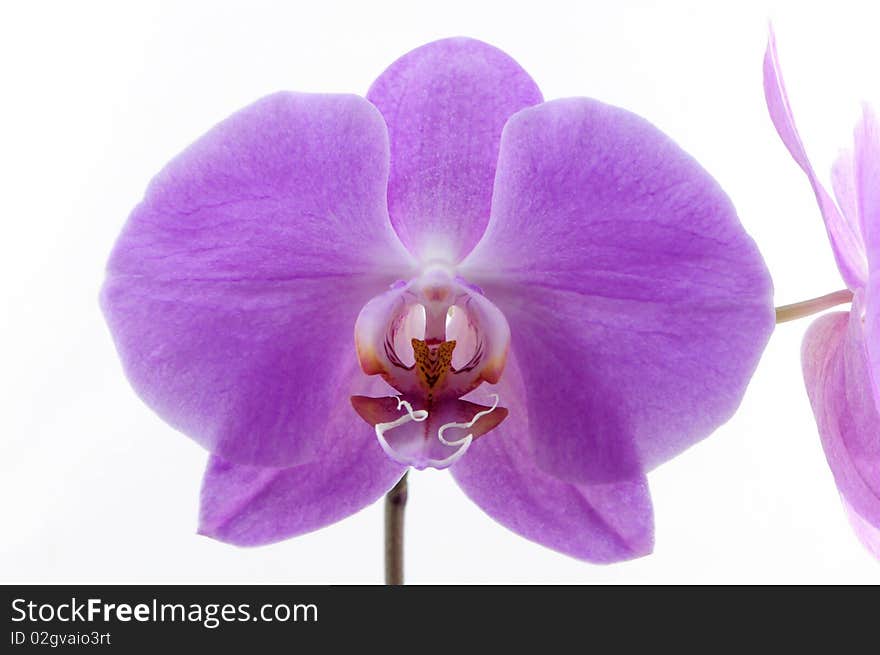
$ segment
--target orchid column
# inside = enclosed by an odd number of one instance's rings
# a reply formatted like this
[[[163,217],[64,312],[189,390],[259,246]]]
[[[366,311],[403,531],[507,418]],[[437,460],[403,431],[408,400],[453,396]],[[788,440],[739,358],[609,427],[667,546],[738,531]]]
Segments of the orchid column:
[[[528,538],[585,561],[610,562],[646,555],[653,547],[652,511],[645,473],[711,433],[734,413],[774,325],[771,282],[763,261],[721,188],[693,159],[647,121],[629,112],[582,97],[544,102],[536,85],[515,61],[487,44],[460,37],[428,44],[398,59],[363,97],[277,93],[239,111],[190,146],[157,176],[130,217],[111,257],[101,302],[134,389],[170,424],[212,452],[204,482],[199,532],[232,544],[257,545],[292,537],[337,521],[382,497],[410,467],[448,467],[467,495],[497,521]]]

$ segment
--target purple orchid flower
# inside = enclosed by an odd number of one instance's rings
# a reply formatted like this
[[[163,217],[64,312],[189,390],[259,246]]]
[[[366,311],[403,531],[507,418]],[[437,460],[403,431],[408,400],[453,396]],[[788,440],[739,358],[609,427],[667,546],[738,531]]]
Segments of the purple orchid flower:
[[[645,472],[706,436],[734,413],[774,325],[771,283],[763,261],[719,185],[670,139],[637,115],[583,97],[544,102],[537,86],[516,61],[484,42],[455,37],[422,46],[399,59],[377,79],[366,96],[277,93],[241,110],[206,134],[160,171],[130,217],[112,255],[101,301],[128,376],[141,397],[167,421],[212,452],[202,487],[200,533],[237,545],[263,545],[329,525],[376,501],[411,467],[448,467],[465,493],[498,522],[530,539],[583,560],[610,562],[648,554],[653,547],[653,517]]]
[[[877,302],[880,279],[876,274],[880,258],[880,123],[867,105],[854,135],[854,149],[842,152],[833,166],[831,178],[834,198],[828,193],[813,170],[796,128],[779,65],[774,34],[771,30],[764,61],[764,89],[770,116],[785,146],[806,174],[815,193],[839,269],[849,291],[838,292],[853,304],[850,311],[825,314],[814,321],[806,333],[802,348],[802,362],[806,386],[818,427],[823,447],[848,516],[857,534],[871,552],[880,559],[880,416],[878,410],[880,363],[880,307]]]

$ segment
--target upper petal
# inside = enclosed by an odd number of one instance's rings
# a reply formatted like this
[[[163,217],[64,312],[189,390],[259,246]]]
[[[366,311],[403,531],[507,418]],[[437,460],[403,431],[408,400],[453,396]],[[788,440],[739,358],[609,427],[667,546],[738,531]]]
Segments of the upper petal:
[[[646,479],[641,472],[615,482],[588,484],[569,484],[545,472],[535,461],[528,414],[525,410],[526,394],[519,368],[513,359],[499,384],[480,393],[496,392],[511,409],[508,419],[490,433],[473,443],[468,453],[452,466],[451,473],[468,497],[501,524],[526,538],[563,553],[592,562],[607,563],[648,555],[653,550],[653,513]]]
[[[771,28],[763,65],[765,98],[771,118],[781,139],[792,156],[807,176],[816,196],[822,214],[839,270],[849,288],[855,289],[864,285],[867,277],[864,242],[858,228],[860,224],[856,218],[843,216],[826,190],[817,177],[810,163],[797,130],[789,103],[778,59],[774,34]]]
[[[824,451],[846,507],[859,519],[855,523],[860,535],[869,537],[880,528],[880,421],[868,367],[860,305],[862,300],[858,296],[850,313],[838,312],[823,315],[811,325],[804,339],[802,357],[805,382],[817,423]],[[866,526],[873,526],[873,533]]]
[[[586,99],[566,99],[523,110],[507,123],[502,141],[491,220],[483,240],[462,265],[462,274],[476,281],[507,316],[511,331],[511,347],[524,371],[531,428],[543,466],[572,481],[610,479],[661,463],[712,432],[735,412],[774,325],[771,280],[759,252],[738,221],[733,206],[715,181],[685,152],[645,120],[626,111]]]
[[[492,188],[501,131],[508,117],[520,109],[541,102],[541,92],[525,71],[505,53],[483,42],[465,38],[451,38],[427,44],[401,57],[374,82],[366,97],[382,111],[390,134],[392,164],[388,190],[388,202],[392,223],[406,246],[421,260],[440,258],[452,263],[461,259],[479,239],[488,221]]]
[[[327,416],[338,411],[348,412],[349,380],[356,370],[352,329],[361,306],[399,276],[406,276],[411,262],[388,222],[385,197],[389,156],[386,128],[377,110],[365,100],[354,96],[281,93],[262,99],[219,124],[165,167],[129,218],[111,256],[101,302],[126,371],[135,389],[164,419],[225,460],[245,464],[288,466],[311,456],[320,444]]]

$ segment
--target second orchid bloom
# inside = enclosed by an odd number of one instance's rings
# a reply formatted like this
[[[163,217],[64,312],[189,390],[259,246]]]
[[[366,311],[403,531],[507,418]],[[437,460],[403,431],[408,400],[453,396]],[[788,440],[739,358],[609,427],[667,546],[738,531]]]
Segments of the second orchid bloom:
[[[880,369],[880,278],[877,274],[880,266],[880,123],[867,105],[855,132],[853,149],[843,151],[834,165],[831,177],[834,197],[829,194],[812,168],[794,122],[779,64],[774,37],[771,33],[764,61],[764,89],[771,118],[784,144],[807,176],[816,196],[838,266],[852,298],[850,312],[833,312],[816,319],[805,336],[802,353],[804,377],[826,456],[849,518],[857,534],[868,549],[880,558]]]

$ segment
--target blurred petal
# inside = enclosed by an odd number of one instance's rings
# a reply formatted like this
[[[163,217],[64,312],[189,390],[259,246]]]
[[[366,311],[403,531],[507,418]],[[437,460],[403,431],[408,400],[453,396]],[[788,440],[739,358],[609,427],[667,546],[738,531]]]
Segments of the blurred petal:
[[[859,539],[868,551],[876,558],[880,561],[880,529],[872,525],[860,516],[849,504],[843,496],[842,498],[847,517],[854,531]]]
[[[855,132],[854,167],[853,172],[857,196],[858,214],[867,252],[867,258],[871,274],[880,270],[880,123],[872,109],[865,104],[862,118]]]
[[[869,277],[867,288],[860,297],[859,310],[862,316],[865,346],[868,362],[867,375],[870,379],[875,399],[880,408],[880,342],[877,341],[880,337],[880,268],[872,271]],[[854,301],[852,311],[855,311],[856,305]]]
[[[376,108],[357,96],[280,93],[261,100],[228,118],[179,155],[153,180],[142,203],[133,211],[112,253],[101,302],[129,379],[142,398],[164,419],[220,457],[235,463],[286,466],[308,459],[320,445],[329,415],[350,410],[348,399],[354,359],[353,326],[361,306],[399,276],[407,276],[408,256],[387,221],[385,193],[389,154],[385,126]]]
[[[855,131],[855,147],[853,157],[853,177],[855,181],[855,194],[858,212],[866,242],[868,264],[870,272],[863,305],[865,341],[870,365],[868,370],[872,382],[875,399],[880,399],[880,123],[871,108],[866,105],[860,122]]]
[[[876,529],[880,526],[880,422],[868,370],[862,326],[860,300],[858,295],[850,313],[836,312],[822,316],[810,326],[803,343],[802,358],[806,387],[816,419],[823,447],[837,486],[847,506],[862,521]]]
[[[855,170],[852,150],[842,150],[832,166],[831,177],[832,187],[837,204],[840,209],[842,218],[846,221],[853,233],[859,235],[863,234],[858,207],[858,201],[855,176]]]
[[[531,431],[542,467],[572,482],[620,481],[665,461],[712,432],[735,412],[775,323],[770,278],[758,250],[743,229],[727,196],[700,166],[667,137],[639,116],[589,99],[565,99],[522,110],[508,122],[502,140],[491,221],[482,241],[461,266],[462,274],[480,285],[509,321],[512,345],[525,377]]]
[[[269,468],[232,464],[218,457],[210,457],[202,484],[199,533],[221,541],[243,546],[256,546],[294,537],[326,526],[347,517],[381,498],[403,475],[405,468],[389,460],[378,445],[373,431],[349,406],[326,417],[322,431],[327,435],[314,461],[288,468]],[[381,393],[389,388],[374,378],[368,385],[370,393]]]
[[[849,288],[856,289],[864,284],[867,276],[864,243],[858,229],[858,219],[852,217],[848,220],[844,218],[817,177],[809,161],[796,127],[779,65],[774,33],[771,28],[764,60],[764,92],[770,116],[780,137],[792,156],[807,176],[816,196],[826,227],[839,270]]]
[[[499,523],[528,539],[568,555],[593,562],[608,563],[649,555],[653,548],[653,514],[646,478],[640,474],[616,483],[573,485],[555,478],[539,468],[534,459],[532,442],[529,436],[529,417],[524,411],[525,391],[520,371],[514,360],[510,362],[502,380],[496,387],[479,390],[483,394],[494,391],[511,409],[508,419],[493,431],[473,443],[468,453],[453,465],[450,471],[467,496]]]
[[[406,246],[421,260],[441,258],[453,263],[461,259],[479,239],[488,221],[493,180],[502,128],[508,117],[520,109],[541,102],[540,91],[525,71],[509,56],[490,45],[468,38],[451,38],[427,44],[401,57],[374,82],[367,96],[382,112],[389,129],[392,166],[388,191],[388,200],[392,223]]]

